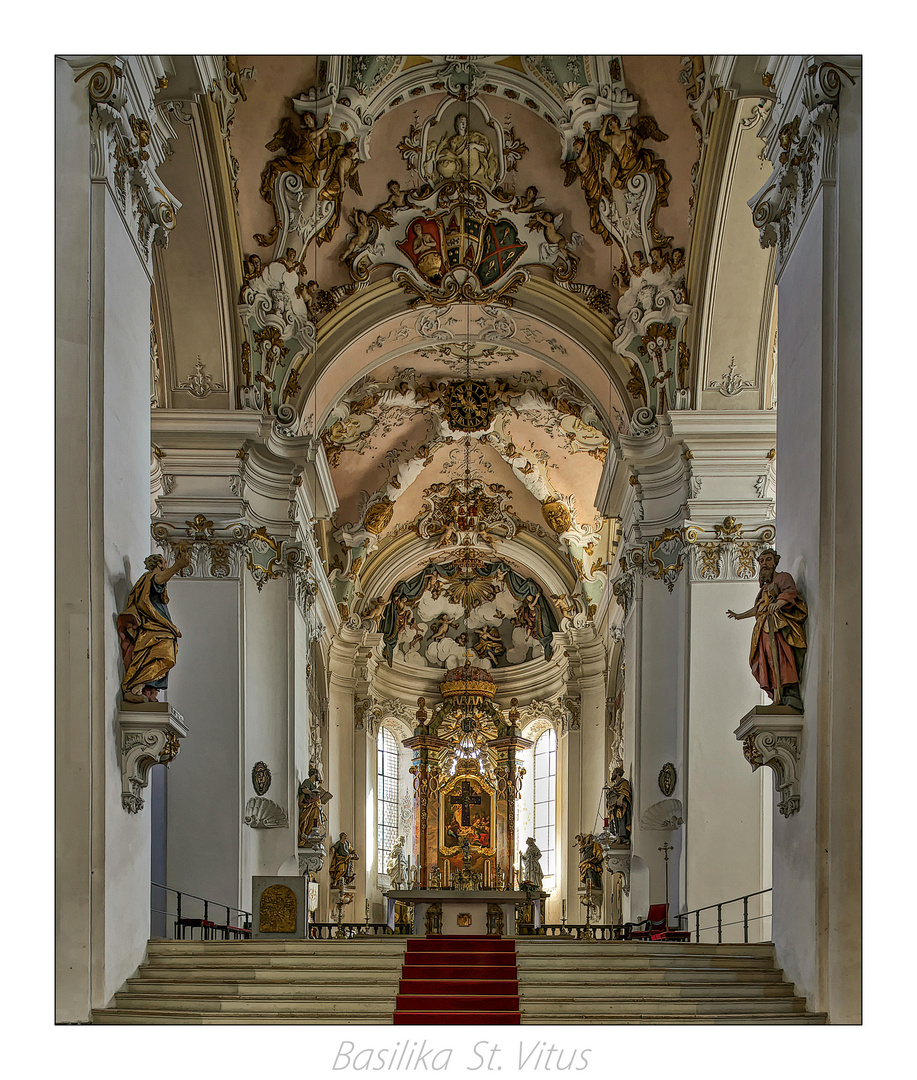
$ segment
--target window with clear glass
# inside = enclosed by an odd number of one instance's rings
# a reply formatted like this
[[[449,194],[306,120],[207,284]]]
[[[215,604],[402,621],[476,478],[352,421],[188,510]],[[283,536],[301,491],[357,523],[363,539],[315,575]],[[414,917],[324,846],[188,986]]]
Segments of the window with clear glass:
[[[392,733],[386,728],[381,727],[377,739],[377,774],[376,778],[377,808],[377,866],[380,873],[385,873],[389,855],[398,837],[398,745]]]
[[[556,744],[556,736],[552,728],[542,734],[535,743],[533,768],[534,776],[534,840],[541,853],[541,865],[545,877],[554,875],[555,869]]]

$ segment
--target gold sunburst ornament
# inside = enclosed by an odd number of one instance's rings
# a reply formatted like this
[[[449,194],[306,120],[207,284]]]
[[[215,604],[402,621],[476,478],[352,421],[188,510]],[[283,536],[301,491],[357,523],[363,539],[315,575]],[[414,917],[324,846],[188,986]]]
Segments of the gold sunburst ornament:
[[[467,612],[492,600],[496,594],[496,590],[490,582],[476,578],[463,578],[450,584],[447,589],[448,596],[454,603],[460,604]]]

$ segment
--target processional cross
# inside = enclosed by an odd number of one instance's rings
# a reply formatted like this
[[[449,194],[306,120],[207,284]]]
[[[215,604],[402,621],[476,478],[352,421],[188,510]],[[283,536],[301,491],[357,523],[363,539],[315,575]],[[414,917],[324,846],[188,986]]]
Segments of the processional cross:
[[[480,805],[482,800],[480,795],[475,795],[468,781],[462,781],[461,795],[457,795],[450,798],[450,804],[455,805],[461,804],[462,808],[461,823],[462,826],[469,826],[471,823],[470,808],[472,804],[476,805]]]

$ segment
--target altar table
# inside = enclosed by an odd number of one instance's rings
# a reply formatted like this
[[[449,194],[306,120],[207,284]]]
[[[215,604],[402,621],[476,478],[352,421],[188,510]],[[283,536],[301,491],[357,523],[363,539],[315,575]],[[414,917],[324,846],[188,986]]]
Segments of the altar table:
[[[487,909],[490,904],[498,904],[503,914],[504,936],[515,936],[515,906],[532,900],[534,907],[534,928],[540,928],[542,919],[542,904],[548,894],[542,892],[529,894],[523,891],[424,889],[413,888],[406,890],[391,890],[384,893],[388,901],[387,924],[394,930],[395,906],[397,901],[412,903],[414,907],[413,936],[426,935],[426,914],[431,904],[438,903],[442,906],[442,936],[480,936],[487,934]],[[461,915],[469,916],[468,925],[458,925]]]

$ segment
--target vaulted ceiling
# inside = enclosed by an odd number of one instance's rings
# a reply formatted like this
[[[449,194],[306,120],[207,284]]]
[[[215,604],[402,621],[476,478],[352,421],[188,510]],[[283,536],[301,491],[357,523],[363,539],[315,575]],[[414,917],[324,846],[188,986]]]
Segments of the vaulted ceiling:
[[[605,601],[617,535],[615,523],[596,513],[595,495],[615,432],[627,432],[634,413],[687,407],[700,385],[689,343],[692,282],[702,276],[692,263],[699,180],[719,95],[712,91],[699,56],[464,56],[229,56],[219,90],[195,108],[168,107],[175,145],[160,175],[182,204],[182,227],[158,259],[153,325],[160,362],[153,406],[177,409],[248,409],[276,416],[292,432],[319,440],[338,503],[321,531],[326,567],[342,612],[368,614],[391,627],[397,598],[424,567],[449,565],[474,550],[478,576],[491,582],[491,624],[504,617],[503,646],[508,652],[526,590],[537,587],[545,619],[592,618]],[[434,613],[431,606],[413,652],[435,663],[435,616],[469,616],[468,600]],[[519,578],[502,605],[495,598],[510,568]],[[491,652],[495,667],[510,653]]]

